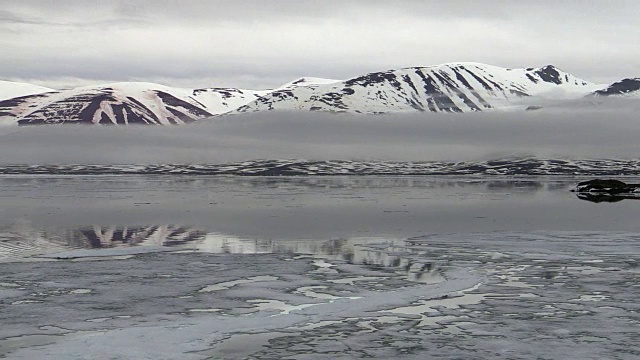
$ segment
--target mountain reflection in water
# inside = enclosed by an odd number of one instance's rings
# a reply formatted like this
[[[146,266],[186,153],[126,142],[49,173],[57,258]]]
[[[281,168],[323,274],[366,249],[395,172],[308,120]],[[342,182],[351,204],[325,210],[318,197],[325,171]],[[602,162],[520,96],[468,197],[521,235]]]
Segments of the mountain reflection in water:
[[[77,230],[80,234],[80,241],[85,243],[85,248],[101,248],[119,246],[150,245],[161,246],[173,246],[186,244],[192,241],[202,239],[205,234],[204,231],[173,225],[153,225],[141,227],[113,226],[106,227],[102,226],[94,226],[90,228],[82,228]],[[82,235],[87,239],[83,242]]]
[[[404,248],[397,250],[392,247],[412,237],[433,234],[488,233],[498,231],[528,232],[543,229],[566,231],[640,231],[636,216],[639,202],[623,202],[600,212],[602,207],[579,200],[569,191],[576,182],[575,178],[505,178],[384,176],[270,177],[144,176],[40,176],[0,175],[0,261],[18,261],[34,256],[73,249],[107,249],[141,246],[160,246],[171,249],[219,253],[285,253],[337,257],[362,264],[390,267],[414,266],[405,264],[402,259]],[[391,247],[382,253],[372,243]]]
[[[173,247],[177,250],[185,250],[221,254],[288,254],[300,256],[310,256],[325,259],[342,259],[354,264],[387,269],[405,274],[409,281],[432,283],[444,280],[439,272],[437,263],[424,259],[411,259],[411,251],[406,249],[406,240],[382,238],[364,238],[317,240],[302,239],[298,240],[246,239],[234,236],[210,232],[190,227],[175,225],[155,225],[131,227],[127,226],[97,226],[41,231],[28,228],[23,225],[4,230],[0,235],[3,239],[0,249],[0,260],[11,260],[7,249],[11,244],[24,250],[32,248],[35,255],[73,249],[101,249],[146,246]]]

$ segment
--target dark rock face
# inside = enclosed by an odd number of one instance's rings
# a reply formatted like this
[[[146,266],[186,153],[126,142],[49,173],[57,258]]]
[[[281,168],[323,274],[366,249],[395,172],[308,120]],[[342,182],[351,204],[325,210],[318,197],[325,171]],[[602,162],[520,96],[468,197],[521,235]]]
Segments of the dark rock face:
[[[244,93],[241,89],[231,88],[204,88],[200,89],[197,89],[193,90],[193,95],[197,95],[202,93],[211,92],[217,93],[220,94],[223,99],[227,99],[232,97],[235,95],[240,94],[244,94]]]
[[[175,97],[165,92],[159,91],[155,91],[156,94],[173,114],[184,122],[186,123],[195,121],[192,117],[186,116],[186,112],[194,115],[198,118],[200,118],[212,116],[213,115],[203,109],[186,102]]]
[[[627,78],[615,83],[614,83],[607,88],[602,90],[595,91],[593,94],[596,96],[607,96],[625,94],[633,92],[640,90],[640,78]]]
[[[562,80],[558,71],[554,66],[550,65],[548,65],[534,72],[536,74],[544,81],[556,84],[562,84]]]
[[[400,86],[397,80],[396,75],[389,71],[384,72],[379,72],[371,73],[358,77],[345,81],[345,85],[348,86],[360,85],[361,86],[368,86],[379,83],[388,82],[392,83],[396,88]]]
[[[15,108],[27,104],[34,99],[37,99],[45,97],[50,94],[54,94],[53,92],[51,93],[43,94],[29,95],[8,99],[0,101],[0,117],[7,116],[13,116],[12,112],[13,108]]]

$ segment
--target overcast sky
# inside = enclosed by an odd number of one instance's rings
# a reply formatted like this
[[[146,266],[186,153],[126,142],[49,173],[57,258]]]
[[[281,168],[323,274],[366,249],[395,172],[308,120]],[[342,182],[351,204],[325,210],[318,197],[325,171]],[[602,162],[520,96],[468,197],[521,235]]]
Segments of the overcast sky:
[[[0,0],[0,79],[23,81],[54,87],[117,81],[146,81],[186,87],[223,86],[254,88],[275,87],[301,76],[312,76],[343,79],[369,72],[409,66],[424,66],[457,61],[473,61],[508,67],[535,67],[552,64],[579,77],[596,82],[609,83],[625,77],[640,77],[640,0],[574,1],[550,0],[524,1],[476,0],[418,1],[336,0],[311,1],[291,0],[125,0],[100,1],[96,0]]]

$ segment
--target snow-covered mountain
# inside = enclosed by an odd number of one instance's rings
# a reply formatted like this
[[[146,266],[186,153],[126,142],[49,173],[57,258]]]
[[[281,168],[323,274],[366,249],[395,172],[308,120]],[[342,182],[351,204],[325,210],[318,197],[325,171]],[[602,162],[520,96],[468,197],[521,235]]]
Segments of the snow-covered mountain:
[[[371,73],[348,80],[314,86],[299,86],[293,89],[285,88],[276,90],[232,112],[237,113],[270,110],[301,110],[362,113],[370,114],[392,112],[415,111],[444,112],[470,112],[506,108],[518,108],[525,109],[542,101],[580,98],[601,87],[564,72],[550,65],[541,68],[509,69],[477,63],[453,63],[435,66],[407,68]]]
[[[598,96],[629,96],[640,97],[640,78],[627,78],[612,84],[606,88],[593,92],[593,95]]]
[[[272,110],[341,112],[371,114],[399,112],[461,113],[482,111],[535,109],[550,104],[567,103],[590,96],[623,95],[640,94],[640,78],[625,79],[610,85],[599,85],[583,80],[550,65],[539,68],[511,69],[477,63],[451,63],[435,66],[406,68],[371,73],[345,80],[326,79],[306,77],[295,80],[275,89],[261,90],[247,90],[232,88],[213,88],[191,89],[169,87],[151,83],[130,82],[88,86],[58,91],[26,84],[0,82],[0,94],[20,94],[0,102],[0,124],[32,125],[70,123],[105,124],[182,124],[213,116]]]
[[[340,81],[320,78],[301,78],[274,90],[249,90],[233,88],[207,88],[191,89],[168,87],[160,84],[137,82],[126,82],[80,87],[68,90],[57,91],[45,88],[47,92],[41,91],[0,101],[0,124],[10,124],[17,123],[22,125],[59,124],[64,123],[113,124],[180,124],[189,123],[207,117],[229,112],[249,103],[273,91],[288,90],[302,86],[310,88],[321,85]]]
[[[66,90],[19,97],[0,102],[0,123],[16,122],[21,125],[57,124],[62,123],[118,124],[182,124],[229,111],[249,102],[266,93],[265,91],[258,91],[222,88],[190,89],[174,88],[152,83],[128,82],[82,87]]]
[[[36,85],[25,83],[6,81],[0,80],[0,101],[13,98],[18,97],[41,93],[50,92],[56,90]]]

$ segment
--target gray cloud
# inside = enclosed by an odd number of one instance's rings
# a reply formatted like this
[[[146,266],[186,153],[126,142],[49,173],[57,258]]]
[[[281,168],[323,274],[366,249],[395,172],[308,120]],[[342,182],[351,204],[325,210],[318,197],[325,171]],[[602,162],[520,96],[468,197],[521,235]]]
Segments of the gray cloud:
[[[636,20],[640,15],[640,4],[635,1],[615,1],[604,6],[576,1],[538,1],[533,3],[510,1],[330,1],[316,2],[286,1],[134,1],[8,1],[3,2],[0,43],[4,51],[0,59],[1,77],[7,79],[27,79],[49,85],[64,84],[64,79],[72,78],[90,83],[96,80],[123,81],[132,80],[157,81],[180,86],[207,81],[219,81],[206,86],[274,87],[301,76],[346,78],[368,72],[407,66],[420,66],[456,61],[475,61],[508,67],[542,66],[551,63],[580,77],[597,82],[610,82],[638,74],[640,28]]]
[[[0,10],[0,22],[6,26],[6,24],[31,24],[38,25],[42,23],[42,22],[38,20],[20,16],[10,11],[4,10]]]
[[[310,113],[271,112],[207,119],[191,125],[175,127],[108,127],[62,126],[13,128],[0,135],[1,163],[33,163],[40,164],[63,163],[219,163],[258,159],[299,159],[322,160],[340,159],[408,161],[439,160],[473,160],[498,157],[531,155],[546,158],[637,158],[640,148],[637,138],[640,128],[636,115],[640,108],[638,101],[620,100],[591,107],[583,104],[579,110],[572,108],[553,108],[523,113],[494,112],[458,115],[435,115],[427,113],[369,116]]]

